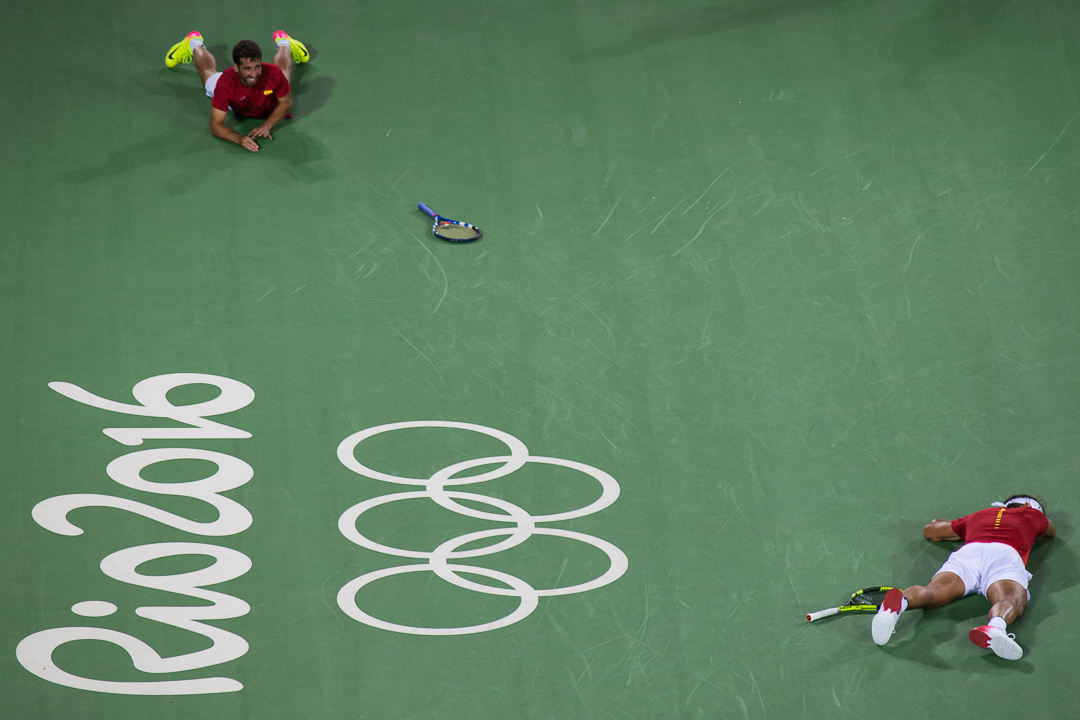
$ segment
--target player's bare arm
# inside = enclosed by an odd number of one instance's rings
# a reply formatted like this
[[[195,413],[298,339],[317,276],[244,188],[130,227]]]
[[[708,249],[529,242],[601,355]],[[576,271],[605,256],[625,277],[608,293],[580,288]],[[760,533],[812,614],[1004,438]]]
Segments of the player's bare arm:
[[[1048,526],[1046,530],[1040,537],[1047,539],[1056,537],[1056,528],[1052,520],[1047,517]]]
[[[216,137],[236,143],[253,152],[258,152],[259,146],[251,137],[242,135],[228,127],[224,122],[227,116],[227,112],[216,108],[212,108],[209,126],[211,133]]]
[[[293,100],[291,90],[286,96],[279,98],[279,103],[270,116],[259,126],[250,131],[248,135],[251,138],[258,138],[263,137],[273,140],[272,136],[270,132],[274,125],[286,116],[290,110],[293,104]]]
[[[952,530],[951,520],[945,519],[935,519],[925,526],[923,532],[924,537],[935,542],[948,541],[958,541],[962,538]]]

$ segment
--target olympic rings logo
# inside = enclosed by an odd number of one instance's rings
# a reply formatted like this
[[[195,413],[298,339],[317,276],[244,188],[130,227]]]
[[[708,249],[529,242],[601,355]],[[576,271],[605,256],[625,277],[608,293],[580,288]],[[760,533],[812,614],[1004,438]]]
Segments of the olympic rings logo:
[[[512,625],[534,612],[541,597],[579,593],[605,586],[621,577],[629,567],[626,555],[612,543],[583,533],[537,525],[583,517],[609,507],[620,495],[620,486],[612,476],[594,467],[574,461],[530,455],[524,443],[508,433],[481,425],[447,421],[413,421],[380,425],[353,434],[341,442],[337,451],[339,461],[348,469],[367,478],[424,489],[388,494],[358,503],[343,513],[338,522],[339,531],[351,542],[378,553],[426,561],[381,569],[359,576],[342,587],[337,596],[338,605],[349,617],[373,627],[406,634],[444,636],[480,633]],[[499,620],[465,627],[429,628],[391,623],[372,616],[358,607],[355,597],[361,588],[387,576],[428,571],[457,587],[485,594],[519,598],[518,608]],[[451,428],[475,431],[505,443],[510,454],[463,461],[441,469],[428,478],[407,478],[375,471],[356,460],[355,449],[364,439],[383,433],[410,428]],[[518,546],[534,535],[554,536],[585,542],[603,551],[609,558],[609,569],[594,580],[567,587],[536,589],[520,578],[484,567],[453,562],[497,553]],[[357,529],[357,522],[366,511],[387,503],[426,497],[447,510],[473,518],[509,524],[513,526],[473,532],[448,540],[430,552],[393,548],[368,538]],[[447,488],[481,483],[510,475],[528,463],[553,465],[576,470],[594,478],[601,486],[600,498],[586,506],[565,512],[534,516],[511,502],[481,494]],[[462,574],[482,576],[504,584],[505,589],[467,580]],[[497,463],[498,468],[475,475],[456,477],[460,472]],[[505,538],[480,548],[457,549],[478,541],[501,537]],[[489,506],[500,512],[487,512],[461,504],[462,500]]]

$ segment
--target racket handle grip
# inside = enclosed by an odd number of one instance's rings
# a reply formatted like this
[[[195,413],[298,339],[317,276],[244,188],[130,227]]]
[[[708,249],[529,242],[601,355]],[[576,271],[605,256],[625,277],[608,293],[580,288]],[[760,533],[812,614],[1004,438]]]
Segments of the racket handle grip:
[[[418,203],[418,208],[430,217],[434,219],[437,218],[437,214],[429,207],[423,202]]]
[[[834,607],[805,615],[808,622],[809,622],[840,613],[838,608]]]

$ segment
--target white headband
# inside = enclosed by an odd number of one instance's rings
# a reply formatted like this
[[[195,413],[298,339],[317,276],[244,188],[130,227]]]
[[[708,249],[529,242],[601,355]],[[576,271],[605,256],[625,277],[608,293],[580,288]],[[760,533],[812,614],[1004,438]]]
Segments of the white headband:
[[[1024,496],[1009,499],[1009,504],[1022,504],[1026,503],[1041,512],[1045,512],[1042,506],[1038,501],[1033,498]],[[1006,503],[1000,502],[993,502],[990,506],[997,507],[1006,507]]]

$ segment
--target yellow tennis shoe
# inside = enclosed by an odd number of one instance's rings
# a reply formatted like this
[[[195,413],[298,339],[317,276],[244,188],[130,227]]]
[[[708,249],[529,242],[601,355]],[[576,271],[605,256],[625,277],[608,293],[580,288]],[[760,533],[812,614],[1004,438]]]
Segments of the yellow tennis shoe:
[[[203,39],[201,35],[198,31],[192,31],[181,41],[171,47],[166,56],[166,67],[173,68],[180,64],[188,64],[192,62],[193,56],[189,41],[193,38]]]
[[[310,57],[309,53],[305,45],[301,42],[292,38],[285,31],[276,31],[273,35],[273,39],[276,45],[280,39],[288,39],[292,58],[295,63],[305,63],[309,61]]]

